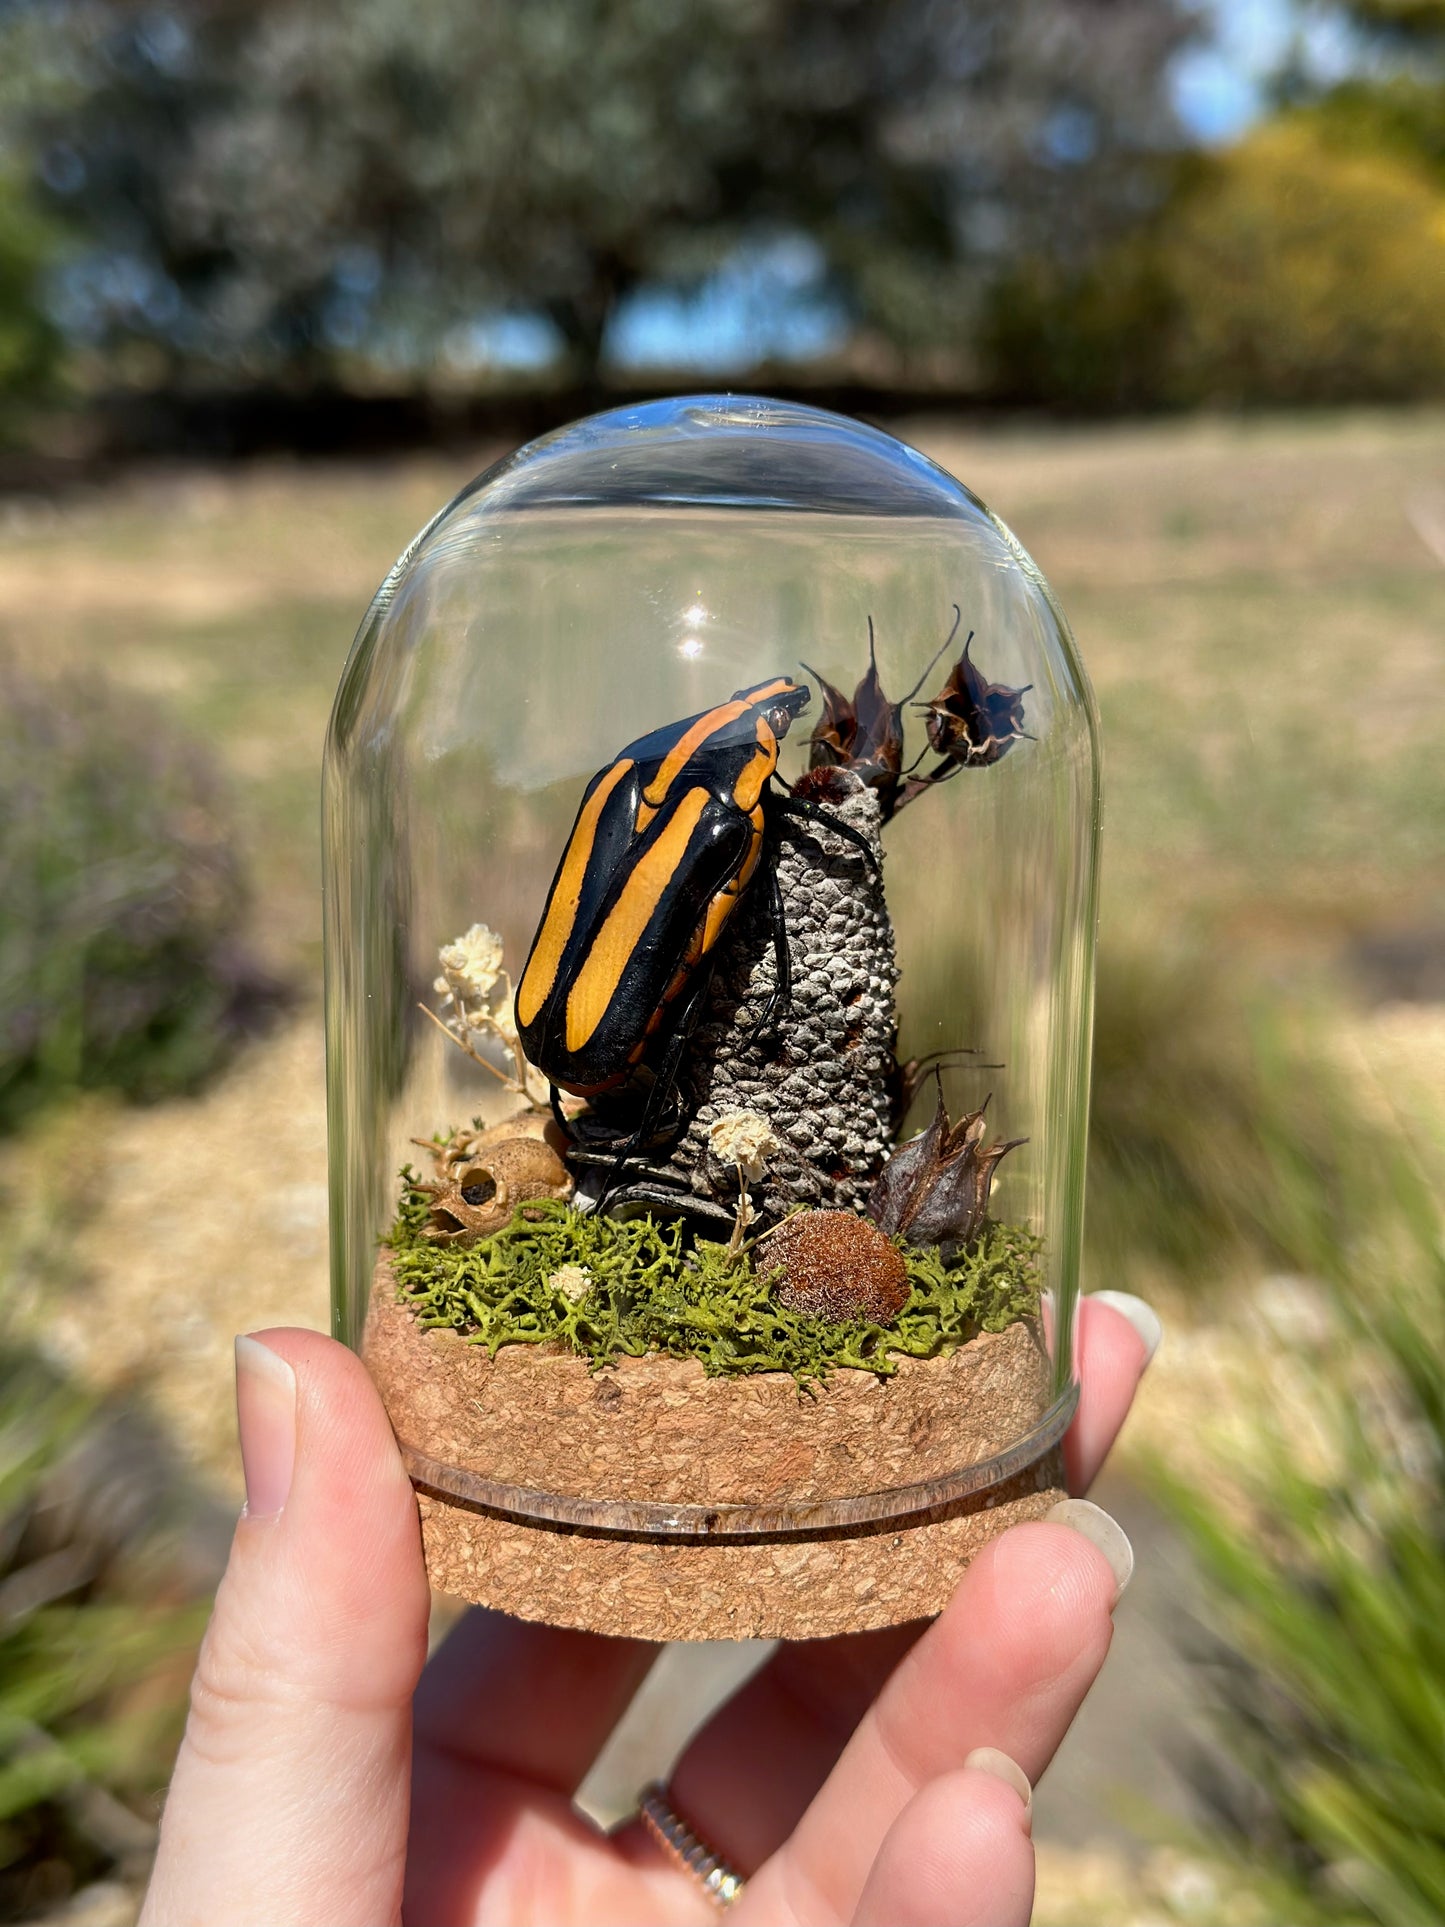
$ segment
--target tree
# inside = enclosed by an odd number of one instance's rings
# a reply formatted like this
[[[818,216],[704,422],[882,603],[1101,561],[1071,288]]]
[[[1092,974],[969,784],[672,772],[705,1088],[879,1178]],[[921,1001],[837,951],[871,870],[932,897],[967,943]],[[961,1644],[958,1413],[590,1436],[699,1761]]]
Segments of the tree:
[[[1277,91],[1283,103],[1310,120],[1333,149],[1361,154],[1391,155],[1429,170],[1445,185],[1445,0],[1343,0],[1342,10],[1360,47],[1353,72],[1323,87],[1290,70],[1282,78]]]
[[[314,373],[352,347],[414,371],[425,366],[448,328],[488,311],[519,309],[549,316],[583,376],[594,376],[617,303],[644,282],[696,282],[727,251],[763,234],[805,234],[817,241],[832,285],[854,315],[899,339],[960,339],[982,285],[1011,257],[1044,248],[1075,254],[1132,217],[1151,195],[1158,154],[1173,137],[1163,72],[1186,27],[1166,0],[741,0],[311,0],[307,6],[192,0],[141,12],[119,0],[31,0],[73,85],[25,117],[47,192],[90,226],[95,254],[70,280],[74,324],[108,340],[138,335],[161,345],[175,367]]]
[[[59,243],[59,237],[33,210],[13,182],[0,175],[0,442],[9,439],[30,408],[53,392],[59,361],[60,337],[42,307],[42,279]]]

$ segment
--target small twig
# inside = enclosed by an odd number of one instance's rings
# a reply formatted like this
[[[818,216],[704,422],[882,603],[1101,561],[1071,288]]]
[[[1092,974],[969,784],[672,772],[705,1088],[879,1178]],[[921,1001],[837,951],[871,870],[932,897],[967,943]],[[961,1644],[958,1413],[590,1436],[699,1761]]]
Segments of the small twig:
[[[482,1056],[448,1024],[426,1005],[419,1002],[417,1008],[433,1022],[451,1042],[473,1061],[490,1073],[510,1089],[514,1088],[514,1080]]]
[[[506,1046],[513,1055],[514,1073],[509,1075],[480,1054],[449,1024],[424,1004],[418,1003],[417,1007],[441,1030],[444,1035],[472,1061],[491,1074],[509,1090],[525,1099],[534,1110],[547,1109],[547,1100],[534,1094],[526,1074],[530,1068],[521,1050],[520,1044]]]

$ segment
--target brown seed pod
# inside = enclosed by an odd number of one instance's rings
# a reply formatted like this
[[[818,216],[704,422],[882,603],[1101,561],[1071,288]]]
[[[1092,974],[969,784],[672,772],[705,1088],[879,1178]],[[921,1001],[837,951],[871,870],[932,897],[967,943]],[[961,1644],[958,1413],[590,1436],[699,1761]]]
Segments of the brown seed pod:
[[[881,1170],[868,1203],[869,1214],[885,1232],[903,1235],[913,1244],[936,1247],[946,1264],[976,1239],[986,1223],[991,1184],[997,1163],[1009,1152],[1028,1140],[1022,1139],[986,1144],[986,1106],[950,1124],[939,1076],[937,1109],[929,1127],[895,1152]]]
[[[426,1236],[439,1242],[463,1243],[494,1234],[509,1222],[518,1204],[545,1199],[566,1200],[573,1194],[573,1182],[559,1154],[543,1133],[518,1135],[519,1118],[484,1132],[468,1133],[445,1147],[435,1147],[438,1181],[420,1183],[417,1188],[431,1195]]]
[[[896,702],[887,697],[877,668],[873,620],[868,617],[869,665],[851,699],[806,663],[822,690],[823,710],[810,737],[810,768],[799,793],[821,796],[814,773],[840,767],[852,771],[878,795],[882,821],[887,824],[898,806],[904,749],[903,710],[910,705],[934,664],[930,663],[912,689]]]
[[[805,1211],[788,1218],[764,1243],[757,1260],[760,1266],[782,1265],[784,1276],[775,1289],[779,1302],[795,1312],[839,1322],[856,1317],[883,1324],[893,1320],[906,1302],[911,1289],[902,1255],[876,1226],[846,1210]]]
[[[475,1127],[455,1133],[447,1145],[441,1146],[419,1140],[415,1141],[433,1153],[439,1178],[449,1178],[462,1164],[486,1160],[490,1151],[497,1145],[519,1139],[539,1141],[551,1147],[560,1163],[567,1148],[566,1140],[551,1114],[528,1106],[496,1124],[485,1127]]]

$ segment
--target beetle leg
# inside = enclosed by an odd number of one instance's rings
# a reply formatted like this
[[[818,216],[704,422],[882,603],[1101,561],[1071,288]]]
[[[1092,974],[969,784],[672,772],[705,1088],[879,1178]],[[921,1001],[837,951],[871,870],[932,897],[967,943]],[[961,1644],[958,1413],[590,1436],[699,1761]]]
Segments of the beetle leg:
[[[775,806],[779,814],[821,823],[826,830],[858,848],[876,876],[881,874],[878,856],[868,839],[850,825],[839,820],[834,813],[809,800],[790,796],[778,802]]]
[[[775,961],[775,983],[766,1000],[762,1013],[748,1035],[747,1041],[752,1044],[777,1028],[778,1018],[792,1006],[791,958],[788,941],[784,900],[775,866],[769,865],[767,870],[769,914]]]
[[[598,1195],[594,1209],[601,1213],[609,1196],[619,1183],[628,1160],[647,1146],[662,1117],[667,1104],[675,1094],[682,1063],[711,981],[711,970],[705,967],[683,1007],[644,1102],[641,1116],[633,1132],[617,1149],[606,1178]]]

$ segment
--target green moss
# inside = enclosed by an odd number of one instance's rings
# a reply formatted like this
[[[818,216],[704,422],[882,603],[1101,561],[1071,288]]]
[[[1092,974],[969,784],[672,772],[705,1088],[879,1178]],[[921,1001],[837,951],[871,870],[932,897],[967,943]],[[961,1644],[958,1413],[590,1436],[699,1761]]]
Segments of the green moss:
[[[645,1216],[622,1221],[581,1214],[566,1204],[528,1204],[502,1232],[470,1246],[435,1244],[422,1237],[427,1204],[408,1168],[390,1244],[399,1293],[425,1326],[453,1328],[493,1351],[511,1343],[562,1343],[598,1367],[623,1356],[659,1352],[698,1358],[709,1376],[787,1370],[803,1383],[843,1366],[889,1375],[900,1357],[944,1356],[982,1331],[999,1331],[1037,1309],[1039,1240],[1018,1227],[991,1223],[971,1250],[948,1267],[934,1253],[899,1243],[913,1288],[897,1320],[886,1326],[860,1319],[837,1323],[795,1314],[772,1300],[777,1269],[755,1270],[747,1258],[730,1264],[723,1244],[686,1240],[682,1227]],[[586,1267],[592,1282],[579,1300],[548,1280],[566,1265]]]

